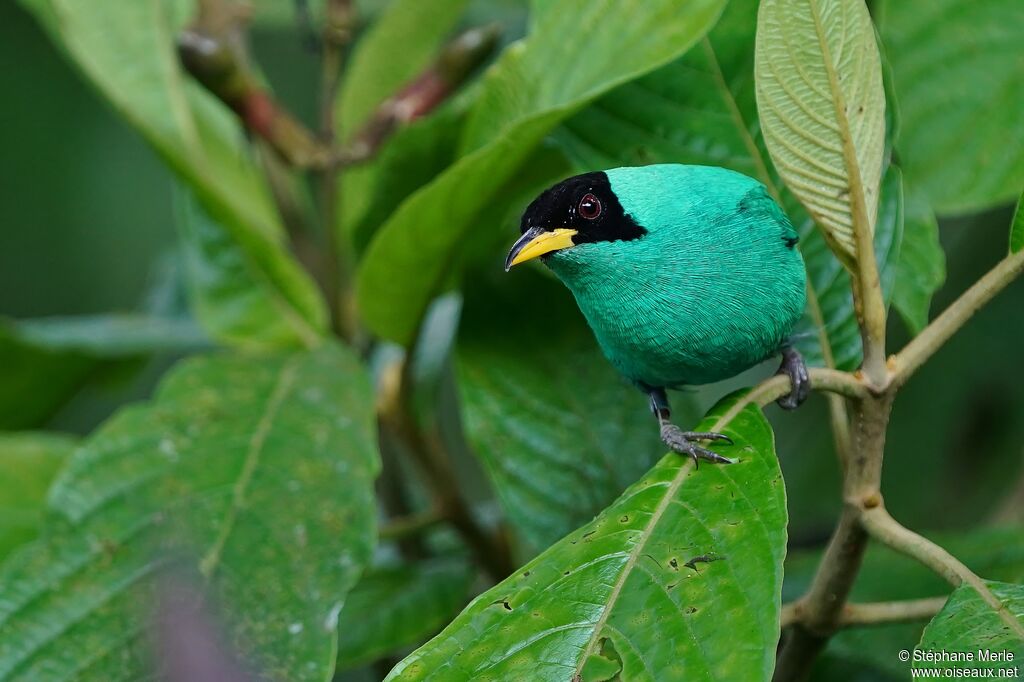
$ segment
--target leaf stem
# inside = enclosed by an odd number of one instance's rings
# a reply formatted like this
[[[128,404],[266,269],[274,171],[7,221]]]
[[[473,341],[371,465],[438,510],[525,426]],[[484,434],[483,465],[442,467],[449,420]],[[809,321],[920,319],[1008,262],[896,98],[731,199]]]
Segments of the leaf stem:
[[[861,603],[847,603],[842,609],[837,626],[841,628],[878,625],[926,620],[931,618],[942,609],[949,596],[937,596],[919,599]],[[783,628],[802,620],[802,601],[798,600],[782,606],[781,623]]]
[[[897,387],[902,386],[917,369],[930,357],[976,312],[1024,271],[1024,249],[1003,259],[984,276],[966,291],[893,358],[894,375],[892,381]]]

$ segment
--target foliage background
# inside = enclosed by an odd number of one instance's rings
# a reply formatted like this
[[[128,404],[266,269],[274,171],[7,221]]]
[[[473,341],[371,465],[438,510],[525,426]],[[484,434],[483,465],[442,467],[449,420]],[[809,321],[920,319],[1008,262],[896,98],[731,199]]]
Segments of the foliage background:
[[[0,195],[4,215],[0,233],[0,314],[11,319],[137,311],[184,313],[175,240],[172,174],[147,145],[87,86],[23,9],[14,3],[0,3],[0,90],[4,95],[0,141],[5,169]],[[1024,282],[1017,282],[976,316],[910,383],[897,402],[888,441],[884,489],[890,511],[908,525],[939,534],[975,529],[984,519],[1023,522],[1021,505],[1007,506],[1008,497],[1024,488],[1024,383],[1021,379],[1020,342],[1024,335]],[[815,399],[795,415],[770,411],[788,489],[791,552],[821,548],[838,511],[838,479],[823,401]],[[165,353],[144,359],[97,363],[81,386],[69,388],[56,410],[43,410],[5,428],[39,428],[86,435],[124,402],[150,395],[156,380],[175,358]],[[947,277],[931,308],[939,311],[1004,255],[1012,205],[940,221],[942,246],[947,258]],[[319,59],[303,47],[290,22],[256,26],[254,47],[257,57],[279,97],[306,122],[315,120]],[[473,3],[466,24],[492,19],[504,23],[506,39],[525,29],[524,7],[511,0]],[[477,464],[467,457],[459,460],[465,476],[476,483],[478,502],[490,498]],[[730,387],[717,386],[697,392],[696,399],[705,409]],[[900,348],[909,336],[896,321],[889,347]],[[763,367],[730,383],[734,386],[747,385],[767,374]],[[239,139],[238,155],[248,153]]]

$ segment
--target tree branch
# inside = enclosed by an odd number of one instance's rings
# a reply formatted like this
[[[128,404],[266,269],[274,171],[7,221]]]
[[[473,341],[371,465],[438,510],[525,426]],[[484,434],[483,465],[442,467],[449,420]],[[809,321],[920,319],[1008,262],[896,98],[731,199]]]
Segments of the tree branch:
[[[844,474],[843,491],[845,505],[808,592],[801,599],[801,619],[790,628],[781,650],[773,679],[779,682],[804,679],[809,673],[811,664],[840,625],[844,607],[859,572],[868,537],[860,521],[862,511],[881,506],[882,500],[879,490],[886,430],[893,396],[892,391],[879,395],[872,394],[854,403],[853,448]]]
[[[883,507],[866,510],[862,516],[862,523],[871,536],[895,550],[915,559],[931,569],[955,587],[965,584],[970,585],[978,594],[999,616],[1009,629],[1024,639],[1024,626],[991,591],[983,580],[942,547],[904,527],[891,517]]]
[[[182,64],[201,84],[237,114],[247,132],[264,140],[288,163],[297,169],[314,170],[351,166],[371,158],[397,127],[429,113],[448,97],[489,57],[497,43],[498,29],[492,26],[470,29],[451,42],[428,69],[380,106],[363,129],[348,144],[339,147],[319,138],[303,125],[276,100],[247,65],[236,28],[248,18],[244,12],[225,9],[238,6],[229,0],[203,0],[197,20],[178,36],[178,51]],[[235,27],[227,32],[225,16],[234,16]],[[325,38],[325,59],[334,52]],[[338,0],[332,0],[332,4],[348,4]],[[330,68],[325,70],[325,82],[329,74]],[[206,11],[209,6],[217,11]]]
[[[941,610],[949,596],[938,596],[929,598],[900,601],[857,603],[847,603],[842,609],[837,624],[839,628],[880,625],[892,623],[910,622],[930,619]],[[785,628],[802,620],[802,600],[783,605],[781,616],[781,626]]]
[[[382,540],[400,540],[412,535],[415,535],[444,521],[444,517],[436,510],[429,510],[408,516],[394,518],[390,520],[380,528],[379,535]]]
[[[439,513],[456,528],[479,562],[495,581],[499,581],[514,571],[508,547],[501,536],[491,534],[478,524],[470,508],[461,495],[452,462],[443,440],[435,430],[424,431],[417,420],[412,403],[413,386],[409,359],[415,356],[414,348],[408,351],[405,361],[397,363],[384,372],[378,394],[378,413],[381,423],[404,442],[409,449],[434,495]]]
[[[896,355],[892,362],[894,371],[893,382],[897,387],[902,386],[917,369],[930,357],[976,312],[1024,271],[1024,249],[1005,258],[964,293]]]
[[[929,568],[956,588],[964,582],[984,588],[983,582],[965,565],[941,547],[903,526],[893,519],[884,507],[880,506],[874,509],[864,511],[862,519],[865,530],[874,538],[895,550],[915,559]]]
[[[327,302],[333,329],[340,337],[350,342],[356,337],[358,324],[351,287],[352,257],[346,243],[339,238],[336,220],[340,198],[339,165],[333,157],[320,171],[320,221],[325,244]],[[322,53],[320,103],[320,143],[329,148],[334,149],[336,133],[335,103],[341,74],[344,49],[350,41],[355,20],[351,0],[327,0],[324,28],[322,34]]]

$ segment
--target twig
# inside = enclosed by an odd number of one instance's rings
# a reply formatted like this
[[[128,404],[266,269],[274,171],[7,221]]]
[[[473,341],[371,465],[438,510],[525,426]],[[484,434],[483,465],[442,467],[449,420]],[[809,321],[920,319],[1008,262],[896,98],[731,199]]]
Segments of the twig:
[[[892,364],[894,372],[893,382],[897,387],[902,386],[917,369],[930,357],[976,312],[1024,271],[1024,249],[1005,258],[965,292],[894,357]]]
[[[380,528],[379,535],[382,540],[394,540],[403,539],[409,536],[418,534],[444,521],[443,517],[437,510],[430,510],[409,516],[392,519]]]
[[[380,106],[364,129],[355,136],[350,143],[339,147],[320,139],[304,126],[277,101],[248,67],[237,28],[249,18],[244,12],[226,9],[237,5],[229,0],[203,0],[197,20],[178,36],[179,57],[188,72],[237,114],[247,132],[266,141],[282,158],[297,169],[321,170],[358,164],[372,157],[397,127],[430,113],[465,81],[472,72],[489,57],[497,42],[497,29],[490,27],[471,29],[452,41],[441,53],[437,61],[393,97]],[[229,32],[224,17],[233,17],[234,24]],[[325,38],[325,60],[332,50]],[[326,71],[325,81],[334,67],[330,66]]]
[[[864,398],[869,394],[866,386],[854,375],[850,373],[832,369],[812,367],[808,369],[811,386],[816,391],[857,399]],[[789,379],[786,375],[774,375],[753,387],[738,403],[739,410],[750,404],[756,404],[761,407],[766,406],[789,393],[792,389]]]
[[[352,300],[351,272],[352,268],[350,251],[340,238],[336,217],[340,198],[339,165],[336,158],[331,158],[325,166],[319,169],[321,228],[324,236],[326,268],[326,297],[334,331],[343,339],[351,341],[356,334],[357,318]],[[320,144],[334,149],[336,127],[335,106],[344,50],[351,38],[354,21],[354,14],[350,0],[328,0],[322,42],[320,125]]]
[[[955,587],[965,583],[973,587],[982,599],[994,610],[1012,631],[1024,639],[1024,627],[991,592],[983,580],[946,550],[938,545],[899,524],[882,506],[876,508],[865,510],[862,516],[862,523],[871,536],[895,550],[913,558],[931,569]]]
[[[424,431],[419,424],[413,409],[413,388],[411,363],[407,360],[391,366],[384,374],[378,394],[378,412],[381,423],[404,442],[415,459],[435,497],[439,514],[456,528],[479,562],[495,580],[501,580],[514,571],[509,550],[501,535],[492,535],[479,525],[460,492],[451,459],[440,435],[434,430]],[[415,348],[408,350],[407,358],[415,357]]]
[[[841,611],[837,625],[840,628],[881,625],[891,623],[910,622],[930,619],[941,610],[949,596],[938,596],[928,598],[900,601],[857,603],[847,603]],[[802,604],[800,600],[783,605],[781,615],[781,626],[785,628],[801,620],[802,616]]]
[[[366,123],[352,137],[347,146],[350,162],[371,157],[396,128],[422,117],[434,110],[454,92],[494,51],[501,30],[496,24],[469,29],[458,36],[443,49],[434,63],[414,79],[402,87],[397,93],[380,104]]]

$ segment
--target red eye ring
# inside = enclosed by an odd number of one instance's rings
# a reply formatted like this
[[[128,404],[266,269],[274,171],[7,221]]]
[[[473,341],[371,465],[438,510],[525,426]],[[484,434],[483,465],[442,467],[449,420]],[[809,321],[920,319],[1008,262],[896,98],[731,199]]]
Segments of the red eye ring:
[[[578,214],[585,219],[590,220],[596,219],[601,215],[603,208],[599,199],[593,193],[588,193],[581,198],[577,210]]]

